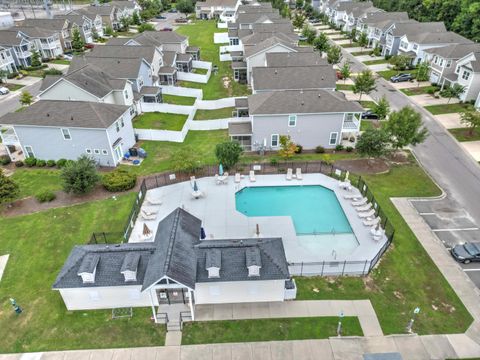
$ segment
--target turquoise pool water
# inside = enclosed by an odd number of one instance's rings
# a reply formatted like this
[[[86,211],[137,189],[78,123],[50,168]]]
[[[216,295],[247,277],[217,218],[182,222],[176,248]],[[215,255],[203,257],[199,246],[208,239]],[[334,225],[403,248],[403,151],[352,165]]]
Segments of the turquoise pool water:
[[[334,192],[322,186],[273,186],[269,187],[247,187],[236,193],[236,210],[242,213],[249,217],[266,216],[289,216],[292,218],[297,235],[336,233],[353,233],[350,225],[342,209]]]

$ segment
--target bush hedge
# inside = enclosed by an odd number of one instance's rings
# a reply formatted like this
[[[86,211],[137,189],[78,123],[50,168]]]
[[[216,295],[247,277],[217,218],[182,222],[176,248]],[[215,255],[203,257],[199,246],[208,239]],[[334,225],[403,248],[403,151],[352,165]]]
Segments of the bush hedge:
[[[136,175],[131,173],[126,170],[122,169],[118,169],[106,174],[102,178],[102,183],[107,191],[116,192],[130,190],[135,186],[137,177]]]
[[[315,149],[315,152],[320,154],[325,153],[325,149],[324,147],[319,145],[319,147],[318,145]]]
[[[57,163],[53,160],[48,160],[46,163],[47,166],[50,167],[54,167],[56,164]]]
[[[18,167],[22,167],[24,166],[24,162],[20,160],[19,160],[15,162],[15,166]]]
[[[62,159],[64,158],[60,159],[56,162],[57,167],[60,168],[64,167],[66,165],[67,159]]]
[[[31,167],[35,166],[37,162],[37,159],[33,157],[28,157],[30,158],[26,158],[24,162],[26,166]]]
[[[11,160],[9,156],[8,155],[4,155],[0,157],[0,165],[7,165],[11,163]]]
[[[37,160],[36,165],[36,166],[41,167],[45,167],[46,165],[46,161],[44,160]]]
[[[39,193],[35,196],[37,200],[38,201],[42,203],[46,202],[50,202],[54,200],[56,197],[55,193],[54,193],[51,191],[47,190]]]

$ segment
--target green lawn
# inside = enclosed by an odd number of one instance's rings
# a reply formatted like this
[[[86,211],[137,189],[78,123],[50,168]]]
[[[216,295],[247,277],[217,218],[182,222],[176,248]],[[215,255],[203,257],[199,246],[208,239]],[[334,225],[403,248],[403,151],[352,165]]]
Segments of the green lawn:
[[[332,336],[336,336],[338,317],[310,317],[308,318],[290,318],[268,319],[238,320],[198,322],[186,323],[183,330],[182,337],[182,345],[214,343],[249,342],[264,341],[276,341],[293,340],[316,339],[326,339]],[[357,317],[344,317],[342,323],[343,335],[348,336],[364,336]]]
[[[24,87],[24,85],[15,84],[9,83],[2,83],[0,86],[2,86],[8,88],[11,92],[16,91]]]
[[[156,129],[177,131],[181,131],[188,117],[188,115],[167,113],[155,112],[150,113],[144,113],[138,116],[134,119],[133,124],[134,128],[143,129]]]
[[[452,104],[447,104],[435,105],[425,106],[426,111],[427,110],[434,115],[444,114],[451,113],[457,113],[465,111],[473,111],[474,107],[470,104],[466,103],[450,103]]]
[[[345,36],[343,36],[339,37],[331,38],[332,42],[333,41],[348,40],[349,38]]]
[[[354,86],[350,84],[337,84],[336,86],[336,90],[340,90],[353,91],[353,88]]]
[[[392,70],[393,69],[390,70],[378,71],[377,74],[389,81],[391,77],[399,74],[400,73],[409,73],[415,78],[417,73],[417,69],[407,70],[402,71]]]
[[[11,254],[0,287],[0,353],[103,348],[151,346],[164,344],[165,331],[163,326],[154,326],[150,320],[151,309],[133,309],[134,318],[111,320],[111,311],[67,311],[58,292],[51,289],[53,282],[74,245],[85,243],[93,231],[117,231],[123,227],[131,208],[135,194],[131,194],[89,203],[66,208],[54,209],[26,216],[11,218],[0,218],[0,254]],[[15,314],[9,301],[10,296],[15,298],[24,311],[20,316]]]
[[[45,78],[45,69],[38,69],[36,70],[27,71],[28,76],[37,77]]]
[[[370,55],[372,52],[372,50],[365,50],[363,51],[351,52],[351,55],[356,56]]]
[[[476,128],[475,128],[471,134],[471,129],[465,128],[453,128],[455,129],[450,129],[448,130],[459,142],[476,141],[480,140],[480,129]]]
[[[391,249],[384,255],[378,268],[366,278],[340,277],[332,279],[317,278],[296,278],[298,290],[297,300],[327,299],[370,299],[373,305],[385,334],[404,333],[413,309],[418,306],[421,310],[413,329],[420,334],[432,334],[464,332],[472,322],[472,318],[450,286],[432,261],[391,202],[389,197],[423,197],[440,195],[440,191],[420,167],[415,164],[393,167],[389,173],[364,177],[377,200],[395,228],[395,237]]]
[[[375,121],[376,123],[376,120],[365,120],[365,119],[361,121],[360,131],[367,131],[365,130],[371,129],[375,127],[373,123]]]
[[[357,42],[353,42],[351,43],[343,44],[339,45],[343,48],[359,47],[360,46]]]
[[[203,74],[203,75],[207,74],[208,70],[207,69],[199,68],[194,68],[193,71],[193,73],[198,74]]]
[[[438,91],[440,87],[434,86],[418,86],[416,87],[408,88],[404,89],[400,89],[400,91],[401,91],[408,96],[412,96],[425,94],[429,94],[429,92],[434,91]]]
[[[66,65],[70,65],[71,61],[70,60],[62,59],[53,59],[55,60],[51,60],[49,63],[55,64]]]
[[[232,112],[236,109],[233,107],[229,107],[225,108],[222,108],[214,110],[196,110],[195,117],[194,115],[194,120],[205,120],[218,119],[231,118],[232,116]]]
[[[375,103],[376,102],[372,101],[360,100],[362,101],[357,101],[358,103],[366,109],[368,109],[372,108],[375,104]]]
[[[38,193],[45,191],[54,191],[61,190],[62,186],[60,175],[60,170],[53,168],[54,169],[45,168],[39,169],[17,168],[11,178],[19,185],[20,189],[19,199],[35,195]]]
[[[164,104],[165,103],[179,105],[183,105],[190,106],[194,104],[196,99],[195,97],[187,97],[164,94],[162,96]]]
[[[366,65],[371,65],[384,64],[389,62],[385,59],[375,59],[377,60],[372,60],[364,61],[362,62]]]
[[[226,32],[228,29],[218,29],[214,20],[207,21],[203,20],[191,24],[179,27],[176,32],[189,37],[189,45],[200,47],[201,60],[212,62],[212,64],[218,66],[218,74],[212,73],[210,78],[207,84],[203,84],[192,82],[179,81],[179,86],[195,88],[199,88],[203,90],[203,99],[207,100],[218,99],[227,97],[248,95],[250,92],[246,85],[237,83],[233,79],[233,72],[231,68],[231,62],[220,62],[219,57],[219,46],[213,43],[213,37],[215,32]],[[224,87],[224,78],[228,82],[228,86]]]

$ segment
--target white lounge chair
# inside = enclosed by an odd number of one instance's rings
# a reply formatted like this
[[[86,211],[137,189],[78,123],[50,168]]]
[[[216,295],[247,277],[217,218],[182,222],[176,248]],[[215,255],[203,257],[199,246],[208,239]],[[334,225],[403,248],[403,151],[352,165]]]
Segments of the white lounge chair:
[[[192,193],[191,194],[194,199],[199,199],[200,197],[204,197],[204,193],[202,191],[198,190],[196,191],[192,191]]]
[[[379,241],[384,237],[385,233],[385,232],[382,228],[379,232],[373,235],[373,240],[375,241]]]
[[[292,168],[288,168],[287,170],[286,179],[287,180],[289,181],[292,180],[293,172]]]
[[[140,213],[143,219],[148,221],[149,220],[155,220],[157,216],[157,214],[149,214],[145,213],[142,209]]]
[[[147,215],[154,215],[158,214],[158,210],[159,211],[157,208],[149,207],[144,207],[140,210],[142,211]]]
[[[195,180],[196,180],[195,176],[191,176],[190,179],[190,184],[192,188],[193,188]]]
[[[345,195],[344,194],[344,199],[349,200],[358,201],[362,199],[362,195],[358,195],[349,194]]]
[[[380,217],[376,217],[375,219],[368,220],[368,219],[363,221],[363,224],[366,226],[375,226],[380,223],[381,220]]]
[[[149,204],[154,205],[162,205],[162,200],[158,197],[154,197],[151,195],[147,195],[146,198],[146,200]]]
[[[236,183],[240,183],[241,179],[241,177],[240,173],[236,173],[235,175],[234,182]]]
[[[372,204],[370,203],[368,203],[362,206],[357,207],[356,210],[359,212],[368,211],[372,208]]]
[[[356,206],[354,207],[365,205],[368,201],[369,200],[365,197],[364,197],[360,200],[356,201],[352,201],[352,206]]]
[[[249,174],[249,178],[250,182],[255,182],[256,180],[254,170],[250,170]]]
[[[367,212],[359,212],[358,215],[360,218],[366,218],[371,217],[375,215],[375,210],[371,209],[373,210],[371,210]]]
[[[301,168],[296,168],[296,176],[297,180],[303,180],[303,177]]]
[[[219,179],[219,175],[217,174],[215,174],[215,182],[217,185],[221,184],[221,181]]]

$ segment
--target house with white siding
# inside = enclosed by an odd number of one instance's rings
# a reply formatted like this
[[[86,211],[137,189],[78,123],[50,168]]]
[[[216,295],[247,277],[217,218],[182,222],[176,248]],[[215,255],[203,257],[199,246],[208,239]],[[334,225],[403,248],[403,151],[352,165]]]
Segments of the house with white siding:
[[[383,50],[386,43],[386,33],[395,23],[406,22],[410,20],[407,12],[391,12],[377,11],[379,12],[369,13],[358,20],[356,28],[358,34],[365,33],[368,39],[368,46],[373,48],[378,46]]]
[[[11,48],[7,48],[0,46],[0,70],[5,71],[8,73],[12,73],[17,71],[17,67],[16,67],[14,58],[12,53],[12,49]]]
[[[63,55],[63,48],[61,38],[61,32],[57,30],[46,29],[35,26],[18,26],[14,28],[20,35],[28,40],[32,43],[34,48],[39,52],[42,59],[52,59],[57,57]]]
[[[197,1],[195,4],[195,11],[197,19],[220,19],[225,22],[230,21],[234,18],[238,8],[242,2],[239,0],[206,0],[204,1]]]
[[[44,160],[54,160],[65,159],[74,160],[83,155],[87,155],[96,161],[99,166],[114,167],[122,160],[124,155],[135,143],[135,138],[132,123],[132,117],[129,106],[83,101],[72,101],[42,100],[37,102],[20,112],[8,113],[0,118],[0,125],[8,130],[0,135],[10,155],[11,147],[15,147],[15,152],[21,151],[25,157],[33,157]]]
[[[27,67],[31,65],[31,57],[34,46],[33,42],[21,35],[21,33],[13,28],[12,30],[8,30],[0,31],[0,46],[6,49],[9,49],[14,61],[15,67]]]

